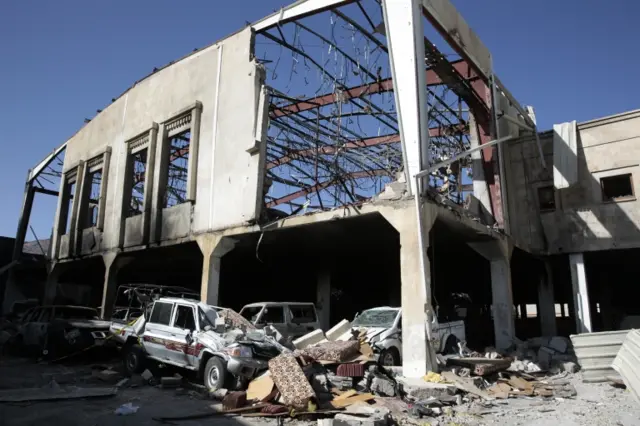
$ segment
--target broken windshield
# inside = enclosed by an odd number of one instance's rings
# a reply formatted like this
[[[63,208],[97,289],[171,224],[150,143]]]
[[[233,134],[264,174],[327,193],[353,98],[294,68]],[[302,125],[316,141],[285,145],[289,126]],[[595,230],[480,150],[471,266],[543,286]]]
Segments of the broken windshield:
[[[382,327],[387,328],[392,327],[399,312],[397,309],[374,309],[364,311],[353,321],[352,325],[355,327]]]

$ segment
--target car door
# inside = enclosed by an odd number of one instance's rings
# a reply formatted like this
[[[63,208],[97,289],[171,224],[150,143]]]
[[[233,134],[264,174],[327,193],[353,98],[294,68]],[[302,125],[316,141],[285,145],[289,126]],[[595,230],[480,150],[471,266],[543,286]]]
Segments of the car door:
[[[197,362],[195,355],[195,346],[194,335],[197,330],[196,313],[192,305],[177,303],[173,320],[170,340],[171,342],[170,348],[171,350],[170,355],[174,362],[181,365],[195,366]]]
[[[159,360],[172,361],[170,348],[172,339],[172,332],[173,328],[171,327],[175,304],[171,302],[156,301],[153,306],[150,317],[145,326],[145,331],[143,337],[143,342],[145,349],[150,356]]]
[[[317,316],[313,305],[303,304],[292,304],[287,306],[289,315],[288,324],[289,335],[296,339],[310,332],[320,328],[317,320]]]

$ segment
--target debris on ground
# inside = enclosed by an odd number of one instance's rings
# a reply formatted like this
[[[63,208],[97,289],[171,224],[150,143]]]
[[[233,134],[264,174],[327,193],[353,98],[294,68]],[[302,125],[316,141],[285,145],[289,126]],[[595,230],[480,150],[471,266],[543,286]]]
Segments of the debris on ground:
[[[139,406],[135,406],[131,403],[127,403],[122,405],[115,410],[115,414],[121,416],[125,416],[134,414],[138,411],[140,407]]]

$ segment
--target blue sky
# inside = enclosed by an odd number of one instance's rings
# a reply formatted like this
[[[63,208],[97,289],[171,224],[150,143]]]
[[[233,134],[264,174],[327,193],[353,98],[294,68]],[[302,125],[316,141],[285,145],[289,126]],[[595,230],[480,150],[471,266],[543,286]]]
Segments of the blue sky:
[[[0,176],[3,207],[0,211],[0,235],[15,235],[27,170],[81,127],[85,118],[91,118],[133,83],[153,69],[239,29],[248,21],[254,21],[287,3],[283,0],[187,1],[150,0],[97,2],[74,0],[4,1],[0,18],[0,126],[2,130],[0,140],[5,153],[0,158]],[[502,80],[521,103],[535,106],[540,128],[547,129],[554,123],[575,119],[582,121],[639,107],[640,92],[637,26],[634,22],[640,14],[640,3],[629,0],[564,0],[528,2],[513,0],[452,0],[493,54],[495,69]],[[51,230],[55,206],[51,198],[39,195],[31,222],[40,238],[47,238]]]

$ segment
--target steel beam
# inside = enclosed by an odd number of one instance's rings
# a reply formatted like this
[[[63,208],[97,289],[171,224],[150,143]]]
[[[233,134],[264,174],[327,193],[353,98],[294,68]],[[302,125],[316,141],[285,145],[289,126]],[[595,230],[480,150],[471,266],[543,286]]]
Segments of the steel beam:
[[[332,104],[337,102],[355,98],[370,94],[383,93],[393,91],[393,82],[392,77],[382,80],[346,89],[341,92],[339,99],[335,92],[330,93],[313,98],[289,104],[281,107],[273,108],[270,113],[271,119],[292,114],[296,114],[319,107]],[[477,81],[479,77],[464,60],[450,62],[453,67],[461,76],[466,75],[465,79],[470,82]],[[434,69],[426,69],[426,76],[427,86],[434,86],[446,84]]]
[[[277,25],[281,25],[294,20],[301,19],[307,16],[319,13],[337,7],[352,3],[356,0],[300,0],[292,4],[283,8],[251,25],[256,32],[264,31]]]
[[[342,181],[378,176],[389,175],[391,171],[384,169],[371,170],[361,171],[345,174],[311,186],[307,187],[295,192],[267,203],[267,208],[269,208],[292,201],[298,198],[321,190],[340,183]]]

